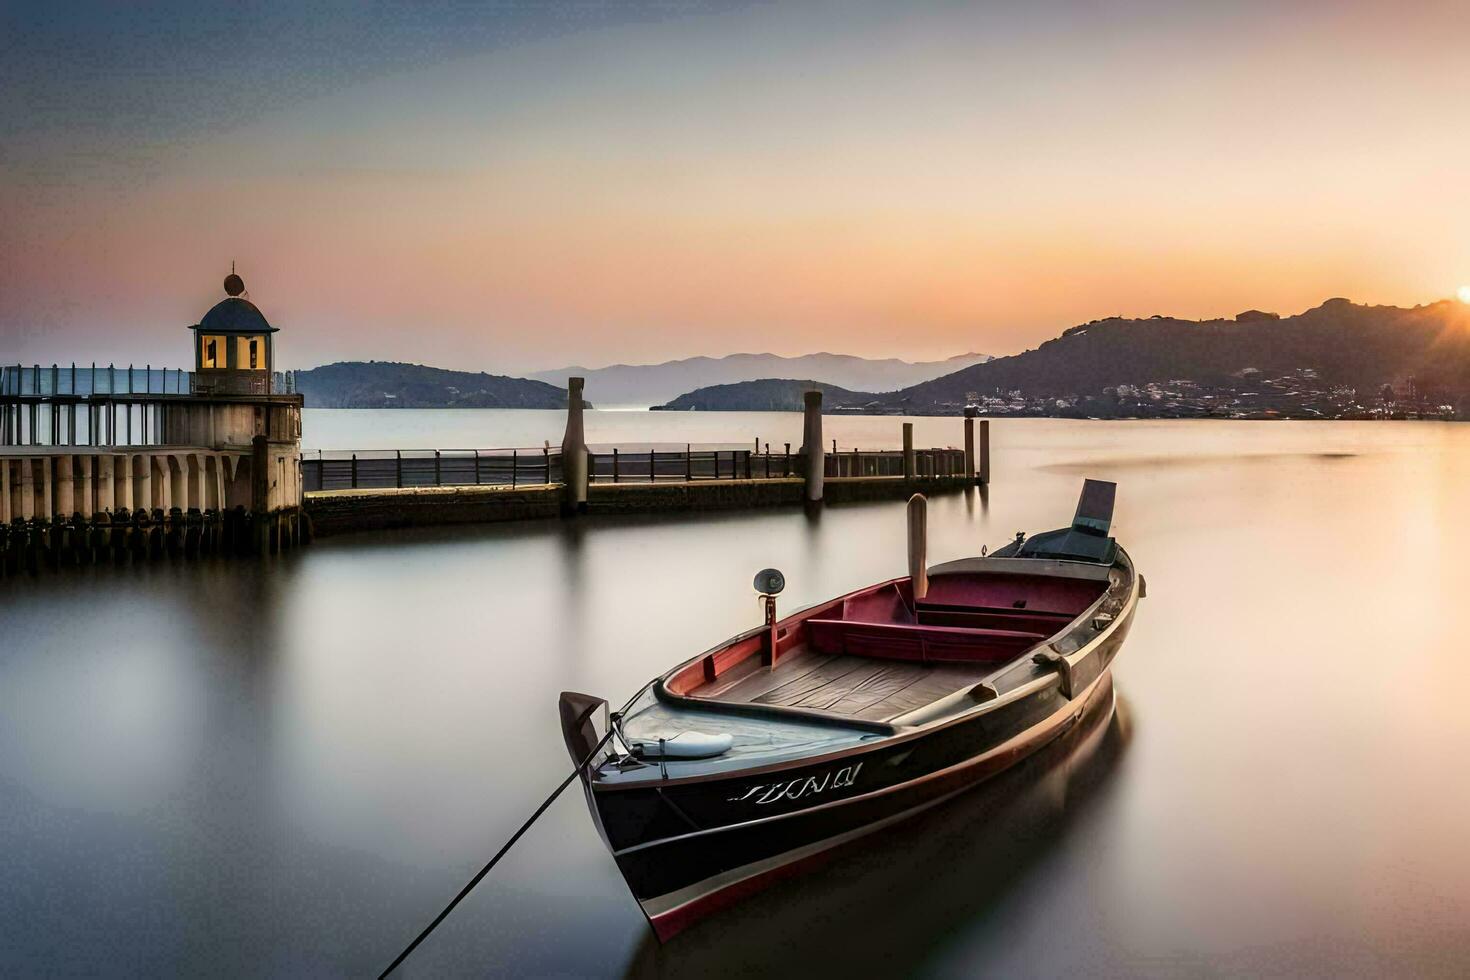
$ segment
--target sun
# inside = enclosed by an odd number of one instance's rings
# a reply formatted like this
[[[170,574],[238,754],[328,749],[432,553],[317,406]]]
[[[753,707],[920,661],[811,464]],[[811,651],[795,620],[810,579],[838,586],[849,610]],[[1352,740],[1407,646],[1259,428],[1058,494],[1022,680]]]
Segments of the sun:
[[[1463,303],[1470,304],[1470,285],[1462,285],[1457,292],[1458,299]]]

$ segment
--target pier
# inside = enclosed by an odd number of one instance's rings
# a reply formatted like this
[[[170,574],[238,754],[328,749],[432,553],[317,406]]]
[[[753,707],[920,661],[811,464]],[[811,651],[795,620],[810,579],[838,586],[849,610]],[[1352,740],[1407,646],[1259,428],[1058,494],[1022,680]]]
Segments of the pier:
[[[914,448],[912,423],[901,423],[902,449],[867,450],[822,443],[820,392],[809,392],[804,427],[810,446],[754,444],[748,449],[684,446],[588,447],[580,441],[582,427],[574,397],[580,399],[581,386],[571,379],[567,427],[573,436],[558,447],[472,450],[400,450],[321,452],[302,458],[303,506],[315,536],[406,527],[514,521],[585,515],[681,513],[788,506],[820,507],[827,503],[907,498],[914,493],[936,494],[989,482],[989,420],[963,419],[963,448]],[[573,453],[584,461],[577,467],[565,465]]]
[[[292,374],[274,371],[275,328],[245,296],[243,280],[232,272],[224,283],[226,296],[193,325],[193,368],[0,365],[0,575],[68,564],[221,554],[266,554],[294,547],[317,535],[406,527],[616,514],[679,513],[907,498],[986,484],[990,475],[989,422],[967,415],[955,447],[915,448],[912,423],[902,423],[898,449],[842,447],[824,440],[821,392],[805,393],[803,445],[752,442],[748,447],[645,444],[588,447],[585,440],[583,378],[569,378],[566,429],[560,446],[498,449],[301,452],[303,396],[295,391]]]
[[[261,553],[288,548],[302,541],[300,459],[302,397],[294,391],[290,376],[272,371],[273,328],[243,294],[243,282],[233,274],[224,282],[227,296],[194,324],[194,370],[22,365],[0,367],[0,574],[70,563],[218,553]]]

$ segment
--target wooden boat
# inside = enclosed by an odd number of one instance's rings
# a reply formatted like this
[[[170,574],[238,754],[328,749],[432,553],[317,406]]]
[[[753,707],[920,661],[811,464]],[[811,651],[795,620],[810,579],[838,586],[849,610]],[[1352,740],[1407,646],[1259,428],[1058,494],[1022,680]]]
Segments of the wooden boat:
[[[599,831],[660,940],[667,940],[691,923],[861,836],[885,829],[1017,763],[1112,698],[1110,666],[1128,632],[1145,582],[1110,534],[1115,485],[1087,480],[1072,526],[1015,540],[992,554],[924,567],[922,540],[910,542],[911,572],[776,620],[773,606],[780,575],[769,570],[756,586],[766,594],[767,622],[665,672],[610,716],[603,699],[567,692],[560,701],[563,730]]]

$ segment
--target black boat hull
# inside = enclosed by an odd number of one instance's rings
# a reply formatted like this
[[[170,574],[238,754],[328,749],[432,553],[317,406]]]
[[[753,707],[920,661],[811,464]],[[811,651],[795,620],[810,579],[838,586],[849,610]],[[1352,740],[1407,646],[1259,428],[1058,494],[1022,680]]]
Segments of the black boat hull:
[[[1006,770],[1057,738],[1087,715],[1112,706],[1111,651],[1097,651],[1099,669],[1095,677],[1069,700],[1054,683],[997,711],[903,739],[885,740],[794,768],[674,781],[650,788],[613,789],[587,782],[589,802],[621,871],[660,940],[665,941],[702,918],[782,878],[826,858],[839,848],[939,803]]]

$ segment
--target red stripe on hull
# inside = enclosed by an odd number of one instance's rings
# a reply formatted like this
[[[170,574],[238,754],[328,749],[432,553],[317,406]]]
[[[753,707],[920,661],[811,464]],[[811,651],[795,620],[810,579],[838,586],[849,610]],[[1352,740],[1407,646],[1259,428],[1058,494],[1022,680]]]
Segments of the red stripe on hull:
[[[784,879],[797,876],[836,858],[846,847],[862,839],[846,841],[732,883],[659,915],[649,917],[649,921],[660,942],[667,942],[685,929],[710,916],[759,892]]]

